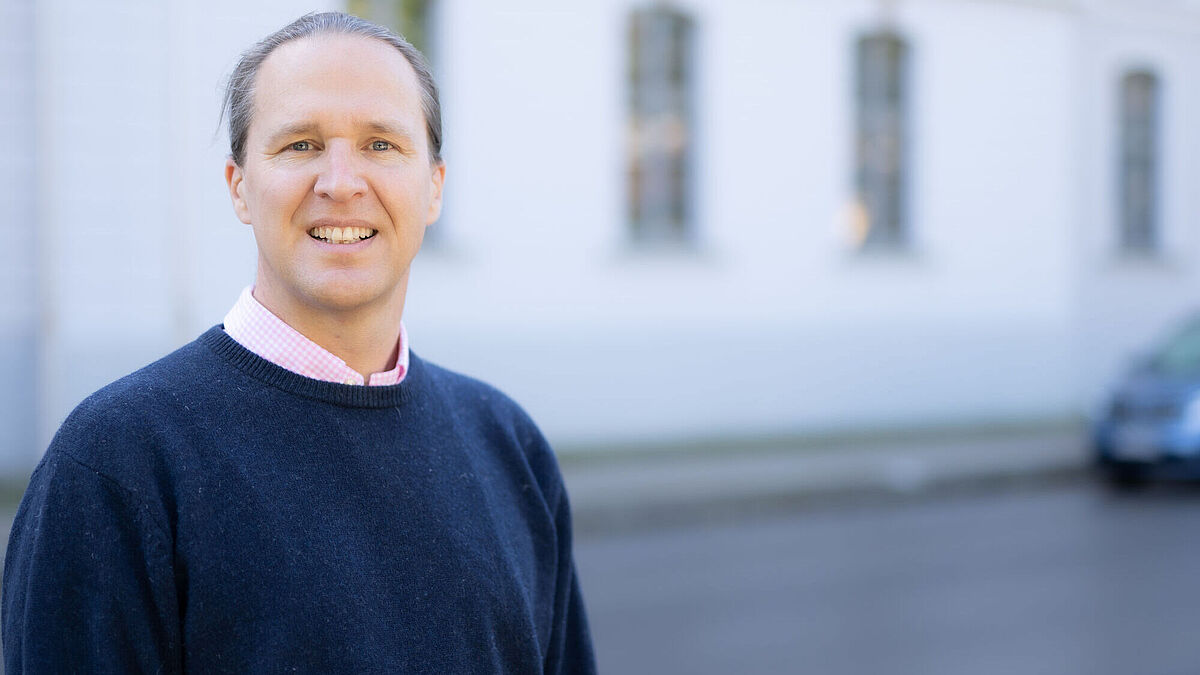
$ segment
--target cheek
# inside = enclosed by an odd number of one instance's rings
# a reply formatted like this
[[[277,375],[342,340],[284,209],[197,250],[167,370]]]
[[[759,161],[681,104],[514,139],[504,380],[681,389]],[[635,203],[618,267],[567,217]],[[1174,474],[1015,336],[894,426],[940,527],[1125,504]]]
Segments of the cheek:
[[[427,177],[417,172],[413,172],[400,184],[392,186],[389,195],[390,201],[406,220],[418,219],[424,215],[432,199],[433,194]]]
[[[402,187],[398,187],[385,181],[376,181],[371,184],[371,189],[389,220],[397,227],[402,227],[411,217],[414,199],[412,194],[406,192]]]
[[[251,207],[259,211],[261,217],[265,217],[270,220],[288,219],[309,193],[308,186],[303,176],[289,174],[285,172],[273,172],[267,175],[260,176],[254,184],[255,188],[252,192],[253,200]]]

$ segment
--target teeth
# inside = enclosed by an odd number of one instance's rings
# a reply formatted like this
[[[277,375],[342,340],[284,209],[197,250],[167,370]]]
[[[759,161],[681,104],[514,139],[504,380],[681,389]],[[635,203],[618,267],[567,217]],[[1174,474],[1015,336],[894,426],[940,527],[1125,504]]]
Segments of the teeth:
[[[352,243],[370,238],[377,232],[373,229],[361,227],[343,227],[319,226],[309,230],[309,235],[327,242],[339,244]]]

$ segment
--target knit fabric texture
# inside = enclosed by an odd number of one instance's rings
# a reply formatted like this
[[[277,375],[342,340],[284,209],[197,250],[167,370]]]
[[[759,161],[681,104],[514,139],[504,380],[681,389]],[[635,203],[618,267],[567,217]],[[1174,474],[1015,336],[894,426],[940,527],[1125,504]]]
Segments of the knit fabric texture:
[[[569,506],[554,456],[534,424],[514,402],[487,385],[411,356],[409,373],[399,385],[366,387],[319,381],[294,374],[244,349],[218,326],[172,354],[90,396],[65,421],[33,475],[12,528],[3,579],[3,648],[7,673],[46,672],[594,673],[596,667],[572,555]]]

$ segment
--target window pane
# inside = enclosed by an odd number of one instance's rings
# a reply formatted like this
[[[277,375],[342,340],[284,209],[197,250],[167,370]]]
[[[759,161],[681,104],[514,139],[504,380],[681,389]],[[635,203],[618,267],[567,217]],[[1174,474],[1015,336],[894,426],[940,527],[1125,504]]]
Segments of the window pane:
[[[905,131],[907,126],[907,46],[902,39],[890,32],[865,36],[858,41],[856,53],[856,124],[855,177],[858,205],[865,220],[859,246],[866,248],[892,248],[904,246],[907,241],[906,206],[907,177],[906,173],[908,149]]]
[[[432,59],[430,39],[431,29],[432,0],[347,0],[346,7],[347,12],[387,27],[401,35],[425,55],[427,59]]]
[[[1157,125],[1159,98],[1158,78],[1152,73],[1139,71],[1128,73],[1122,78],[1120,88],[1120,160],[1118,181],[1120,242],[1122,250],[1135,253],[1152,253],[1158,249],[1157,215]]]
[[[638,241],[679,242],[689,240],[692,234],[691,213],[692,137],[691,108],[693,59],[692,55],[693,21],[687,16],[670,8],[654,7],[633,12],[629,26],[628,208],[633,238]]]

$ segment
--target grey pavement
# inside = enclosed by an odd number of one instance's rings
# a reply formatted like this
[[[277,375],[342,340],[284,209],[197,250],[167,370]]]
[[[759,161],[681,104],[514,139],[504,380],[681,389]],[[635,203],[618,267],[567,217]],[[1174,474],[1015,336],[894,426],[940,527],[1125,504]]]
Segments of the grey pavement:
[[[1044,519],[1046,509],[1028,507],[1022,491],[1079,491],[1080,481],[1046,481],[1083,475],[1087,460],[1080,428],[1061,424],[1051,427],[816,441],[718,445],[637,452],[565,454],[561,458],[577,525],[577,556],[594,623],[604,673],[851,672],[1173,672],[1094,669],[1105,657],[1081,657],[1127,628],[1121,621],[1090,623],[1075,614],[1107,608],[1106,601],[1086,601],[1087,592],[1125,572],[1137,576],[1157,572],[1118,566],[1129,552],[1100,551],[1112,559],[1081,586],[1067,566],[1052,580],[1036,570],[1015,579],[1003,567],[1006,560],[1029,567],[1019,556],[1082,555],[1052,547],[1058,527],[1075,528],[1049,519],[1026,537],[1013,537],[1026,523]],[[1066,638],[1085,644],[1055,650],[1055,640],[1035,628],[1046,610],[1029,598],[1060,596],[1059,582],[1076,594],[1050,619],[1075,626]],[[1200,618],[1171,600],[1168,589],[1159,588],[1138,607],[1142,617],[1153,616],[1158,601],[1184,619]],[[1003,658],[1002,639],[1017,634],[1034,657]],[[1170,650],[1164,663],[1182,663],[1177,631],[1156,639]],[[919,498],[895,508],[872,508],[872,497]],[[1000,516],[970,503],[970,499],[1001,499]],[[1095,532],[1084,543],[1104,542],[1103,524],[1084,523]],[[0,514],[0,532],[6,542],[12,507]],[[1034,630],[1016,630],[1023,612],[1032,612]],[[1111,535],[1125,538],[1138,534],[1136,520]],[[996,606],[1006,613],[959,624]],[[957,560],[943,549],[961,547],[972,554]],[[1171,579],[1195,559],[1172,562]],[[1079,514],[1078,497],[1069,496],[1064,510]],[[972,653],[990,661],[966,670]],[[984,593],[975,584],[999,584],[996,594]],[[1043,668],[1032,668],[1039,653],[1051,658]],[[972,488],[989,485],[1013,489],[978,492]],[[1054,510],[1058,497],[1035,502]],[[1179,528],[1178,515],[1164,527]]]
[[[1118,496],[1087,480],[1053,484],[1029,484],[1009,489],[932,494],[923,499],[884,504],[828,504],[765,516],[741,517],[733,521],[607,534],[585,533],[576,542],[576,556],[602,672],[637,675],[641,673],[875,675],[1181,675],[1200,672],[1200,643],[1194,638],[1200,621],[1200,584],[1195,580],[1200,541],[1194,534],[1200,519],[1200,488],[1194,485],[1159,486]]]
[[[1040,427],[916,434],[895,438],[806,440],[742,448],[735,443],[725,447],[645,453],[593,451],[582,457],[564,453],[561,460],[577,527],[583,531],[618,529],[704,520],[740,512],[793,506],[799,503],[849,497],[856,499],[923,494],[932,490],[986,484],[1016,484],[1083,474],[1089,464],[1082,425],[1061,424]]]

